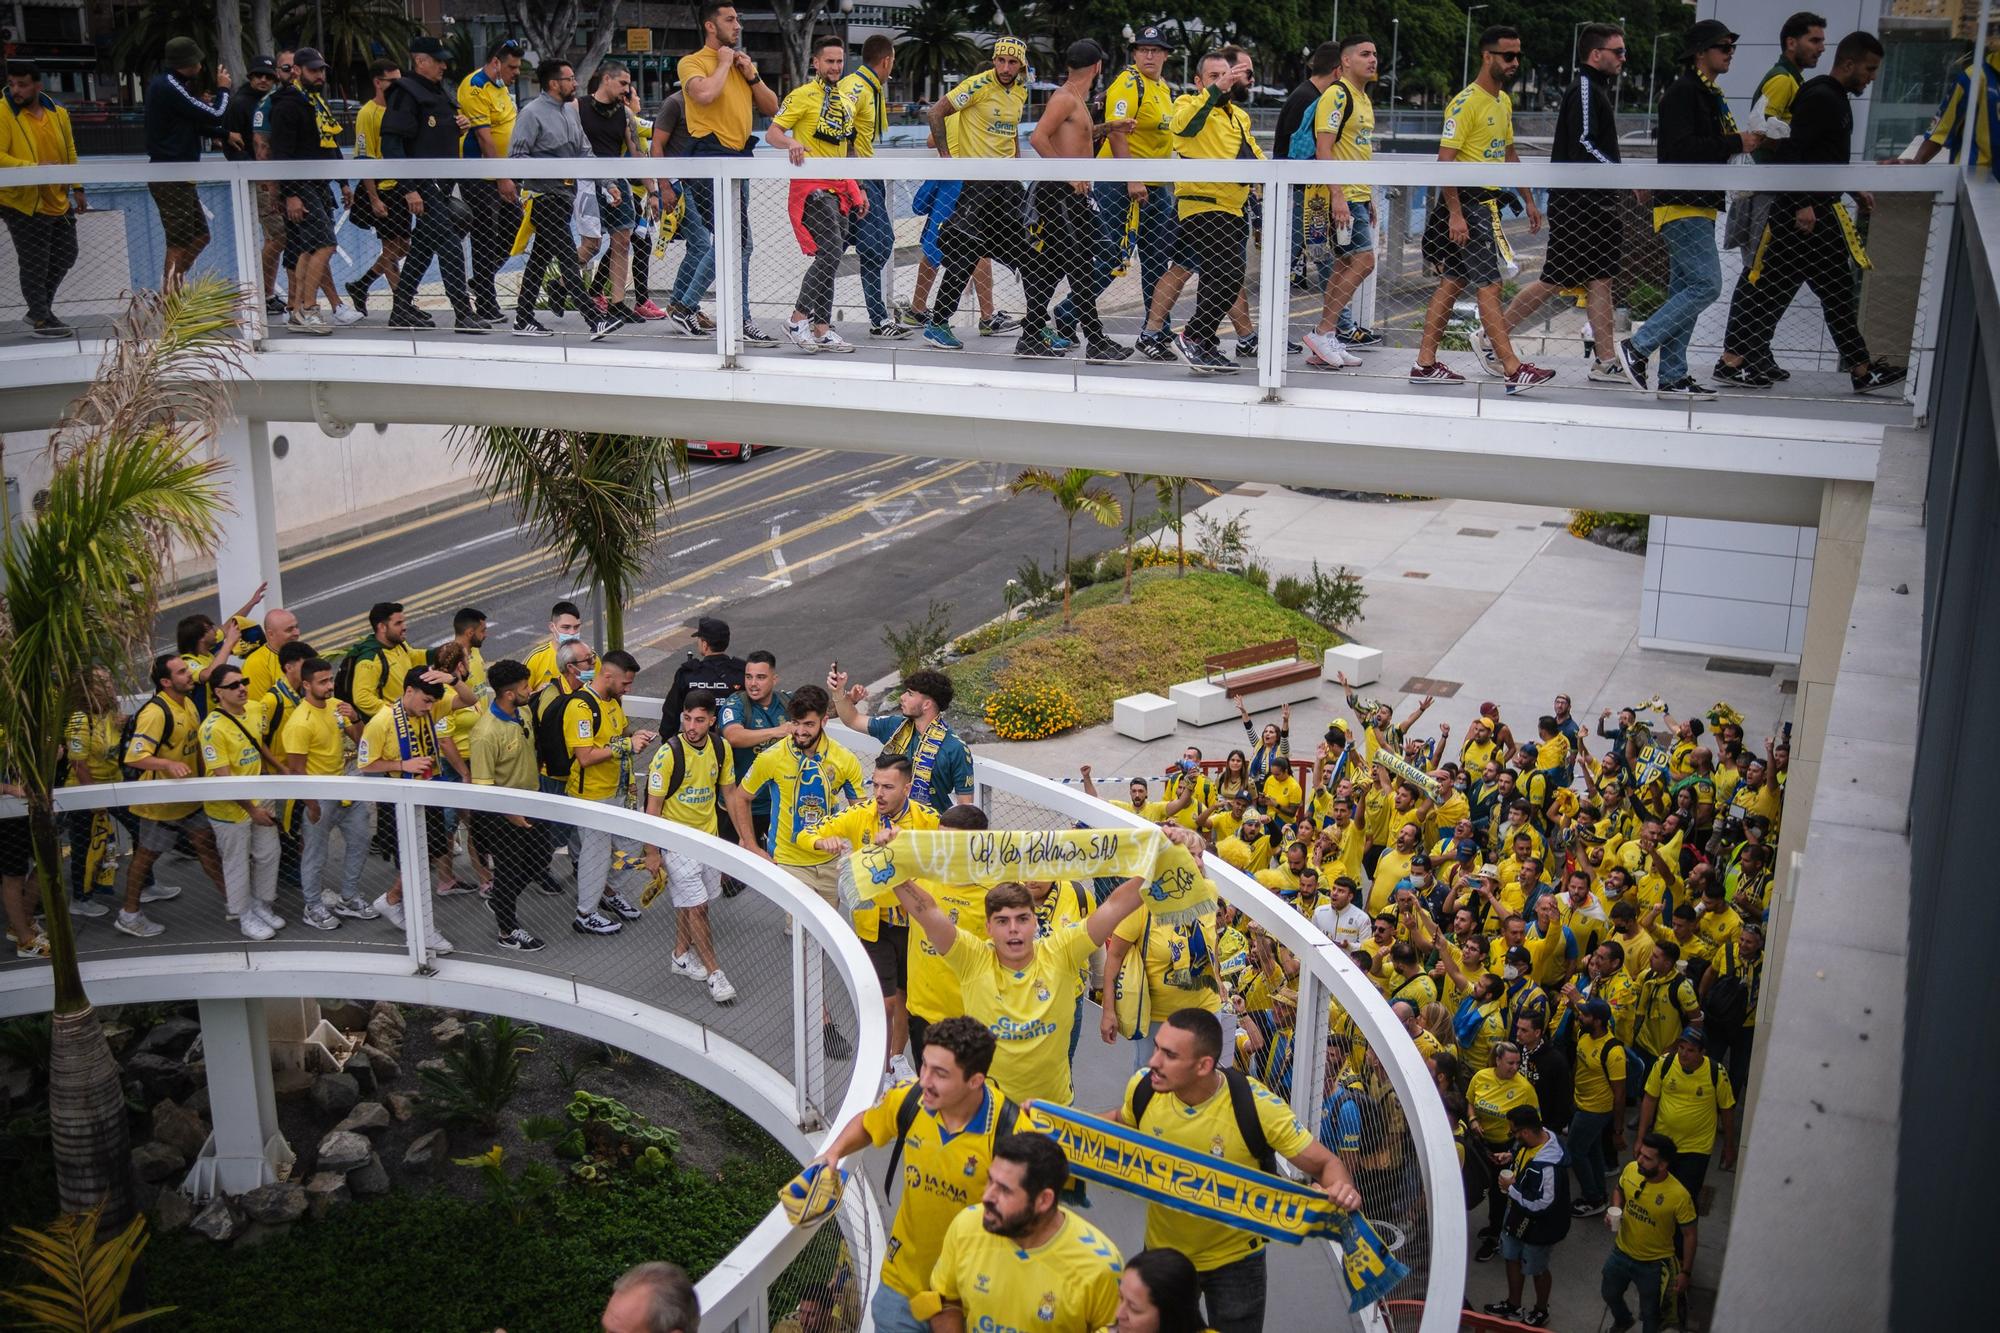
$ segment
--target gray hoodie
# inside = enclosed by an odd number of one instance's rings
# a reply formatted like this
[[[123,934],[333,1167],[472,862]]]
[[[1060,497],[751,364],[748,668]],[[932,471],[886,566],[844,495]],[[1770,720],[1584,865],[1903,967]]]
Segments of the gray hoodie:
[[[514,127],[508,155],[514,158],[577,158],[593,156],[573,103],[560,103],[544,92],[520,109]]]

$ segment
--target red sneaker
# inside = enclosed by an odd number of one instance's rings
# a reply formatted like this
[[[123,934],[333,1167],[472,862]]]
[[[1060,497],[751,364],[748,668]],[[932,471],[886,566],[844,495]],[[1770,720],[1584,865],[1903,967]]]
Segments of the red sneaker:
[[[1413,384],[1436,385],[1458,385],[1466,383],[1465,378],[1440,361],[1425,365],[1414,365],[1409,373],[1408,381]]]
[[[1506,378],[1505,393],[1510,396],[1526,393],[1547,383],[1555,378],[1555,372],[1523,362],[1514,373]]]
[[[650,299],[635,307],[635,313],[645,320],[664,320],[667,316],[667,312]]]

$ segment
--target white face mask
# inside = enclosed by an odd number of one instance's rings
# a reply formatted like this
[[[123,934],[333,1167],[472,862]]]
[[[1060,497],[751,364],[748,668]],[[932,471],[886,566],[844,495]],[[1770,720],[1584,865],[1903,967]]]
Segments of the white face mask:
[[[1519,978],[1519,972],[1518,968],[1511,964],[1503,967],[1503,976],[1505,980],[1511,981]]]

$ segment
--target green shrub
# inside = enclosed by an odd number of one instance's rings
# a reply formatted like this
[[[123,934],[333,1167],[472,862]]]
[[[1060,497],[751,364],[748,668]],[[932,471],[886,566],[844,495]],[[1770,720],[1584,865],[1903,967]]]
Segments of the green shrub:
[[[1270,577],[1268,569],[1253,559],[1244,565],[1241,574],[1244,581],[1261,590],[1268,590]]]
[[[1344,628],[1364,618],[1361,609],[1366,597],[1360,576],[1343,564],[1331,573],[1323,572],[1315,560],[1312,567],[1310,590],[1304,608],[1307,614],[1329,628]]]
[[[1047,603],[1059,598],[1062,590],[1062,579],[1051,569],[1045,569],[1034,559],[1025,559],[1017,566],[1016,577],[1008,585],[1006,597],[1009,606],[1014,607],[1032,603]]]
[[[1650,282],[1642,281],[1634,284],[1627,295],[1626,306],[1632,319],[1642,321],[1656,313],[1666,299],[1666,293]]]
[[[1034,622],[1029,618],[994,621],[956,639],[953,643],[953,650],[962,655],[975,653],[1007,641],[1035,628]]]
[[[899,627],[885,627],[882,638],[900,672],[907,676],[923,667],[929,659],[950,641],[950,620],[954,604],[931,600],[923,618],[905,623]]]
[[[1100,558],[1093,556],[1075,558],[1070,564],[1068,574],[1072,591],[1076,591],[1103,581]]]
[[[551,1200],[561,1183],[560,1175],[545,1162],[530,1162],[516,1176],[507,1170],[505,1149],[496,1143],[486,1152],[473,1157],[452,1159],[454,1164],[480,1171],[486,1202],[506,1215],[515,1226],[521,1226]]]
[[[1204,565],[1211,569],[1239,570],[1249,561],[1247,511],[1239,510],[1235,514],[1217,517],[1202,511],[1194,515],[1195,545]]]
[[[1649,530],[1649,515],[1624,511],[1597,511],[1573,508],[1567,525],[1569,533],[1580,538],[1587,538],[1599,528],[1607,528],[1614,531],[1643,534]]]
[[[519,1091],[525,1056],[533,1052],[541,1043],[540,1029],[502,1017],[470,1024],[463,1038],[444,1052],[445,1068],[421,1070],[422,1097],[427,1107],[446,1121],[470,1123],[489,1133],[496,1128],[505,1109]]]
[[[1287,610],[1298,611],[1304,608],[1312,590],[1311,584],[1294,576],[1285,575],[1279,577],[1271,590],[1274,600]]]

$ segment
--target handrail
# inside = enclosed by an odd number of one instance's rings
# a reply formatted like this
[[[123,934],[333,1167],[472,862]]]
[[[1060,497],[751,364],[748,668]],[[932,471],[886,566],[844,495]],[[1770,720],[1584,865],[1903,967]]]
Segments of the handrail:
[[[1464,1284],[1465,1214],[1458,1192],[1458,1164],[1452,1131],[1426,1065],[1377,989],[1334,943],[1263,886],[1213,855],[1203,865],[1224,900],[1245,913],[1301,961],[1293,1052],[1322,1052],[1326,1033],[1328,996],[1337,1001],[1358,1027],[1382,1065],[1410,1121],[1424,1181],[1433,1260],[1422,1333],[1455,1333]],[[1150,827],[1136,815],[1032,772],[974,753],[975,803],[990,807],[990,791],[1020,795],[1047,809],[1091,827]],[[1321,1113],[1321,1081],[1294,1072],[1291,1101],[1303,1124],[1316,1127]],[[826,731],[851,748],[875,746],[862,734],[835,722]]]
[[[291,994],[299,976],[363,975],[357,984],[417,997],[434,987],[458,991],[458,1007],[481,1008],[480,994],[489,1013],[514,1008],[521,1016],[553,1025],[611,1022],[656,1054],[669,1047],[714,1065],[710,1073],[724,1088],[754,1098],[744,1108],[804,1159],[821,1141],[799,1127],[801,1088],[758,1055],[668,1011],[625,1017],[634,1001],[626,995],[484,961],[430,958],[423,949],[428,894],[405,891],[409,962],[391,962],[384,952],[343,949],[329,941],[324,949],[285,948],[283,969],[256,967],[259,946],[247,942],[210,952],[82,960],[86,980],[120,994],[161,998],[166,977],[188,982],[203,993]],[[125,781],[64,788],[54,794],[57,812],[190,800],[360,800],[396,808],[399,817],[426,806],[519,815],[592,828],[670,849],[722,869],[777,903],[797,924],[796,951],[810,935],[852,996],[857,1028],[854,1065],[827,1134],[873,1103],[887,1049],[887,1025],[878,981],[855,934],[823,900],[782,868],[728,841],[640,812],[536,791],[350,776],[326,777],[275,775]],[[718,1329],[744,1318],[761,1328],[767,1285],[811,1240],[775,1207],[697,1287],[704,1312]],[[0,968],[0,1014],[44,1008],[48,981],[38,968]],[[887,1237],[877,1202],[865,1197],[850,1202],[848,1222],[865,1229],[867,1253],[879,1254]],[[406,874],[427,884],[428,860],[414,859]],[[0,800],[0,818],[20,813],[21,800]],[[695,1027],[699,1041],[675,1035],[681,1025]],[[420,826],[404,833],[421,845]],[[299,993],[322,993],[317,984]]]

